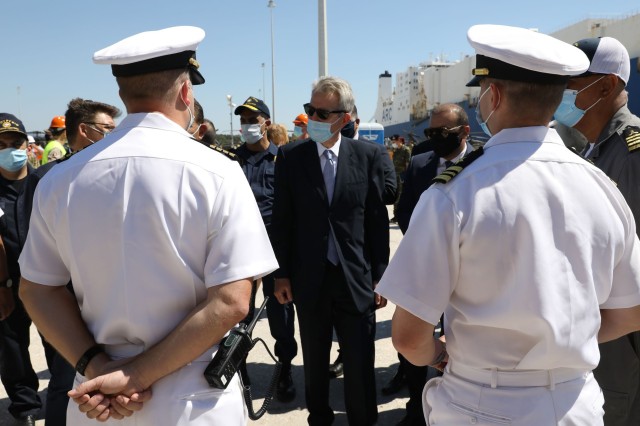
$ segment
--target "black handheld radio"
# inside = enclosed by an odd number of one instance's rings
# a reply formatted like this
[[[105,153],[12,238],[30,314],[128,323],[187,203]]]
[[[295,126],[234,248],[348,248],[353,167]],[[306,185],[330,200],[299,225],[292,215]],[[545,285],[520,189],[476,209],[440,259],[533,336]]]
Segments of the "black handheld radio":
[[[254,345],[251,334],[258,320],[266,307],[267,299],[266,297],[260,308],[255,314],[251,322],[248,326],[241,325],[232,329],[229,334],[221,341],[217,352],[205,370],[204,375],[209,385],[219,389],[226,389],[229,383],[238,370],[240,365]]]

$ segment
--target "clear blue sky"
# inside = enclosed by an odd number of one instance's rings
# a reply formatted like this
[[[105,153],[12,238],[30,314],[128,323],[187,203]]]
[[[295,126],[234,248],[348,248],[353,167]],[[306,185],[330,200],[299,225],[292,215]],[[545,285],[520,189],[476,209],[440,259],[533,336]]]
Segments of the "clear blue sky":
[[[42,0],[21,0],[4,4],[0,35],[2,42],[0,81],[0,111],[13,113],[23,120],[28,131],[46,129],[53,116],[64,114],[68,101],[76,96],[111,103],[123,109],[109,66],[92,64],[93,52],[138,32],[178,25],[194,25],[203,28],[207,34],[197,53],[206,84],[195,88],[195,94],[204,108],[206,117],[211,118],[221,132],[229,132],[229,110],[226,95],[230,94],[237,105],[249,96],[262,97],[271,108],[271,68],[270,13],[267,0],[202,0],[180,1],[156,0],[114,0],[103,2],[72,0],[54,2]],[[537,28],[542,32],[549,33],[588,17],[628,15],[640,7],[627,0],[560,0],[471,2],[467,1],[435,2],[424,0],[327,0],[329,74],[344,78],[352,84],[361,118],[366,121],[373,117],[377,100],[378,75],[388,69],[392,75],[442,52],[452,59],[473,53],[466,40],[466,31],[471,25],[491,23]],[[318,77],[317,40],[317,0],[275,0],[274,20],[276,94],[275,120],[292,128],[291,122],[309,99],[311,84]],[[234,130],[239,128],[239,119],[234,115]],[[264,68],[265,95],[263,91],[263,62]]]

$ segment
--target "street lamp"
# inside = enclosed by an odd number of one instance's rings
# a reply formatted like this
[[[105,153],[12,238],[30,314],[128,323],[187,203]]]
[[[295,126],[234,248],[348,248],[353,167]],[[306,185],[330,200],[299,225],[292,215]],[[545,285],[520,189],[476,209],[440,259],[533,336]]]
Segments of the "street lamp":
[[[227,95],[228,104],[230,109],[230,128],[231,142],[231,146],[232,148],[234,144],[233,133],[233,109],[234,109],[236,105],[232,103],[232,97],[231,95]]]
[[[272,103],[271,118],[272,122],[275,122],[275,72],[274,49],[274,43],[273,20],[273,10],[276,5],[273,0],[269,0],[268,7],[270,8],[271,30],[271,50],[272,72]]]

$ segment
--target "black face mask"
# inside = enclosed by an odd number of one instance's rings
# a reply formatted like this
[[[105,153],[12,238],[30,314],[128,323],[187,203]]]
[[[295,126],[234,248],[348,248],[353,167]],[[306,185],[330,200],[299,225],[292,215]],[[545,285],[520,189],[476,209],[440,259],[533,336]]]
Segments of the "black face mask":
[[[349,123],[344,126],[341,130],[341,135],[348,138],[352,138],[354,137],[356,132],[355,127],[355,121],[349,121]]]
[[[430,140],[431,145],[432,143],[433,151],[440,157],[447,157],[458,149],[460,145],[460,134],[456,133],[451,133],[444,137],[440,134],[441,135],[434,135]]]

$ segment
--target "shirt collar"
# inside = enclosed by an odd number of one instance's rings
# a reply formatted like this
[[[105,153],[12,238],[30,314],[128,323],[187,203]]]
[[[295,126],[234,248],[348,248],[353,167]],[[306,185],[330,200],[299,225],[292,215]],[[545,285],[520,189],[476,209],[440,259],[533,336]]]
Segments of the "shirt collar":
[[[341,136],[340,133],[337,141],[330,149],[337,158],[339,154],[339,150],[341,142]],[[319,157],[323,157],[322,156],[327,149],[322,145],[316,142],[315,141]]]
[[[449,161],[453,163],[457,163],[465,154],[467,150],[467,146],[465,141],[465,145],[464,148],[461,153],[460,152],[457,156],[450,160],[447,160],[442,157],[439,158],[440,165],[444,165],[447,161]]]
[[[532,127],[510,128],[501,130],[500,132],[490,138],[488,142],[484,146],[484,150],[495,146],[510,143],[526,142],[543,143],[552,143],[564,145],[562,140],[556,130],[545,126],[530,126]]]

